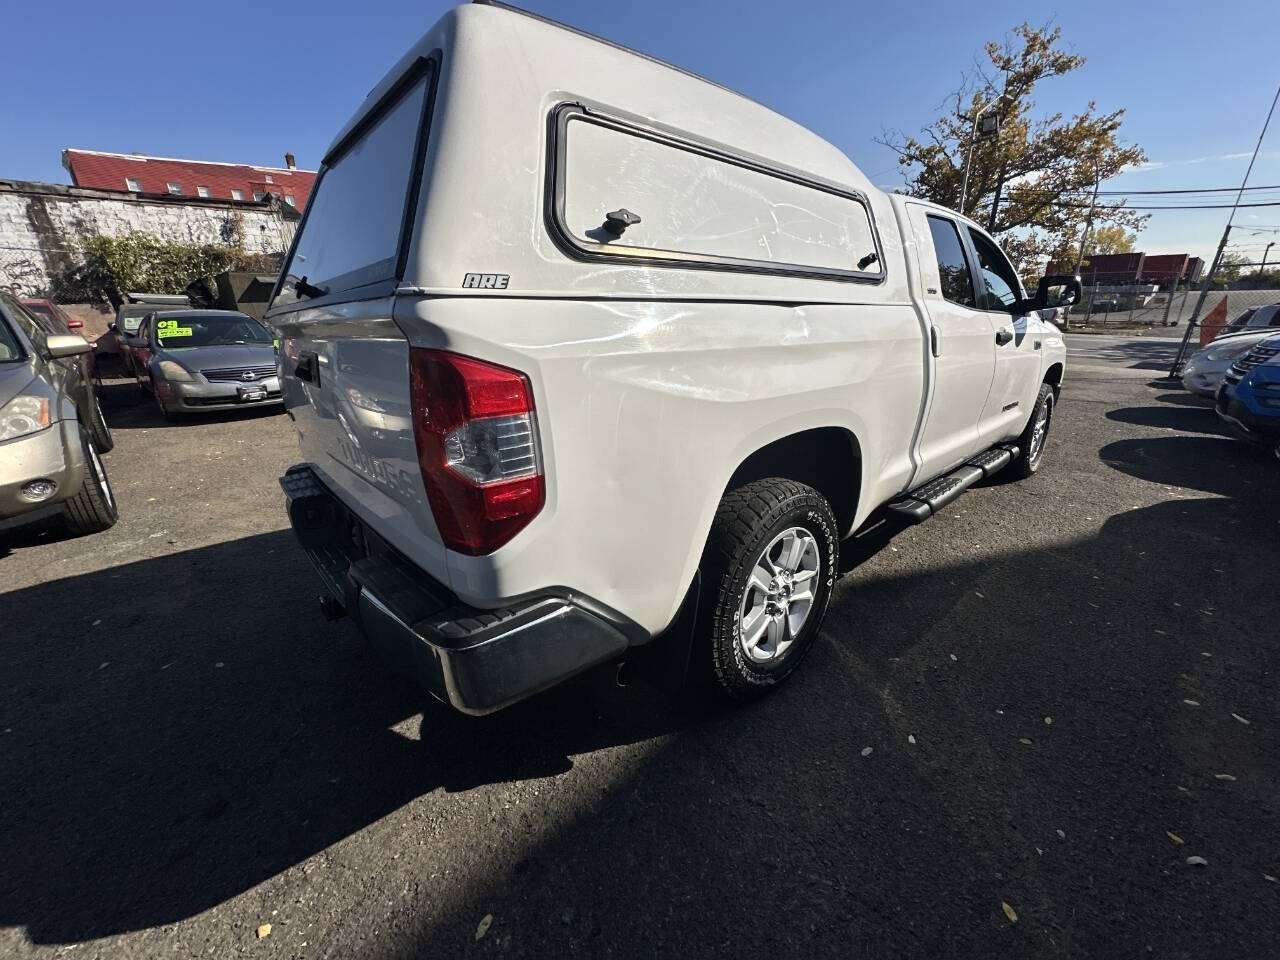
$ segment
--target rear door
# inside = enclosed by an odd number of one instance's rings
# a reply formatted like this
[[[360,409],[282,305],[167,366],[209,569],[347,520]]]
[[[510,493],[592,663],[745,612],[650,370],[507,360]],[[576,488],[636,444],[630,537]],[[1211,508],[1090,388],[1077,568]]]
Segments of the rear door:
[[[1040,385],[1044,333],[1039,319],[1014,310],[1014,304],[1024,299],[1025,295],[1016,271],[994,240],[970,225],[967,229],[982,304],[993,330],[992,340],[995,364],[994,380],[978,426],[983,447],[1017,436],[1029,418]]]
[[[929,355],[932,368],[930,399],[919,446],[921,465],[918,479],[932,479],[980,451],[979,420],[988,398],[995,370],[994,330],[990,315],[981,308],[973,269],[961,231],[962,225],[942,212],[914,204],[907,204],[918,253],[923,298],[929,321]]]

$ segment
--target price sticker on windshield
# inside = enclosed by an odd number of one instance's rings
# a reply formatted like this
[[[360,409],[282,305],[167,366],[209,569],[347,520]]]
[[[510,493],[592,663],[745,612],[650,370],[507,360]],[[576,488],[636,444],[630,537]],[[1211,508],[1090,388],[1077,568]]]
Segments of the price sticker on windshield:
[[[157,323],[157,335],[161,338],[171,338],[189,337],[193,336],[193,331],[191,327],[187,327],[179,326],[177,320],[162,320]]]

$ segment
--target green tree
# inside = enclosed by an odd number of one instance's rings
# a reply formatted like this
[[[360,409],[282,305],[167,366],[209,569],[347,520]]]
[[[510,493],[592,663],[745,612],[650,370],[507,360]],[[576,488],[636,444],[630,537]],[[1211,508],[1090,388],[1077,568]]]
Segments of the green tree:
[[[1223,287],[1239,280],[1249,269],[1256,274],[1257,267],[1249,268],[1250,258],[1238,253],[1228,251],[1224,251],[1214,275],[1214,287]]]
[[[1137,234],[1128,232],[1123,226],[1117,224],[1112,224],[1093,228],[1085,247],[1085,255],[1086,259],[1091,256],[1129,253],[1133,251]]]
[[[1146,160],[1144,151],[1136,145],[1124,145],[1119,138],[1124,109],[1099,115],[1094,101],[1070,117],[1059,113],[1037,116],[1032,95],[1039,82],[1072,72],[1085,64],[1085,57],[1060,49],[1061,29],[1021,24],[1004,41],[985,44],[986,64],[979,62],[949,99],[950,109],[913,137],[901,131],[886,131],[879,141],[894,150],[909,179],[904,192],[959,209],[965,163],[974,119],[980,112],[999,116],[1000,133],[974,144],[965,210],[997,236],[1023,274],[1034,272],[1047,257],[1066,255],[1083,231],[1094,185]],[[1123,203],[1109,201],[1097,204],[1092,228],[1116,226],[1128,232],[1139,229],[1147,217],[1125,208]]]

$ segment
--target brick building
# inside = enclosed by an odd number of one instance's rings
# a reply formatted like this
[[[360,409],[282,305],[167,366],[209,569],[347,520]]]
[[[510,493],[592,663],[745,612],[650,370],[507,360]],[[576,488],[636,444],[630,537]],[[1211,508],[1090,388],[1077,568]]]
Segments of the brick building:
[[[316,176],[316,172],[296,168],[292,154],[285,154],[286,167],[269,167],[112,153],[68,148],[63,151],[62,160],[75,186],[93,189],[247,202],[260,201],[269,193],[281,198],[283,202],[300,210],[304,208]]]

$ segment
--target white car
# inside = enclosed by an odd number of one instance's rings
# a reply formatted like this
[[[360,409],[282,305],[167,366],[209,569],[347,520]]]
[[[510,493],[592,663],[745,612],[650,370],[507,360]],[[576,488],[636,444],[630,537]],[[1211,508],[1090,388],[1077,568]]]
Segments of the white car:
[[[739,700],[770,690],[791,674],[815,640],[837,575],[840,544],[885,505],[907,520],[925,520],[977,480],[1006,468],[1025,478],[1039,469],[1066,365],[1062,333],[1037,313],[1080,297],[1078,278],[1046,278],[1029,298],[1000,246],[974,222],[936,205],[883,193],[841,152],[806,129],[738,94],[644,55],[511,8],[472,4],[452,10],[398,61],[332,143],[265,320],[281,334],[281,385],[305,460],[283,477],[292,522],[326,586],[326,612],[351,614],[386,655],[443,700],[470,714],[492,711],[591,667],[650,651],[679,674],[687,664]]]
[[[1214,397],[1232,363],[1261,342],[1276,335],[1280,322],[1280,303],[1259,308],[1250,312],[1247,326],[1242,326],[1239,331],[1221,334],[1204,348],[1192,355],[1182,368],[1181,379],[1185,389],[1205,397]]]

